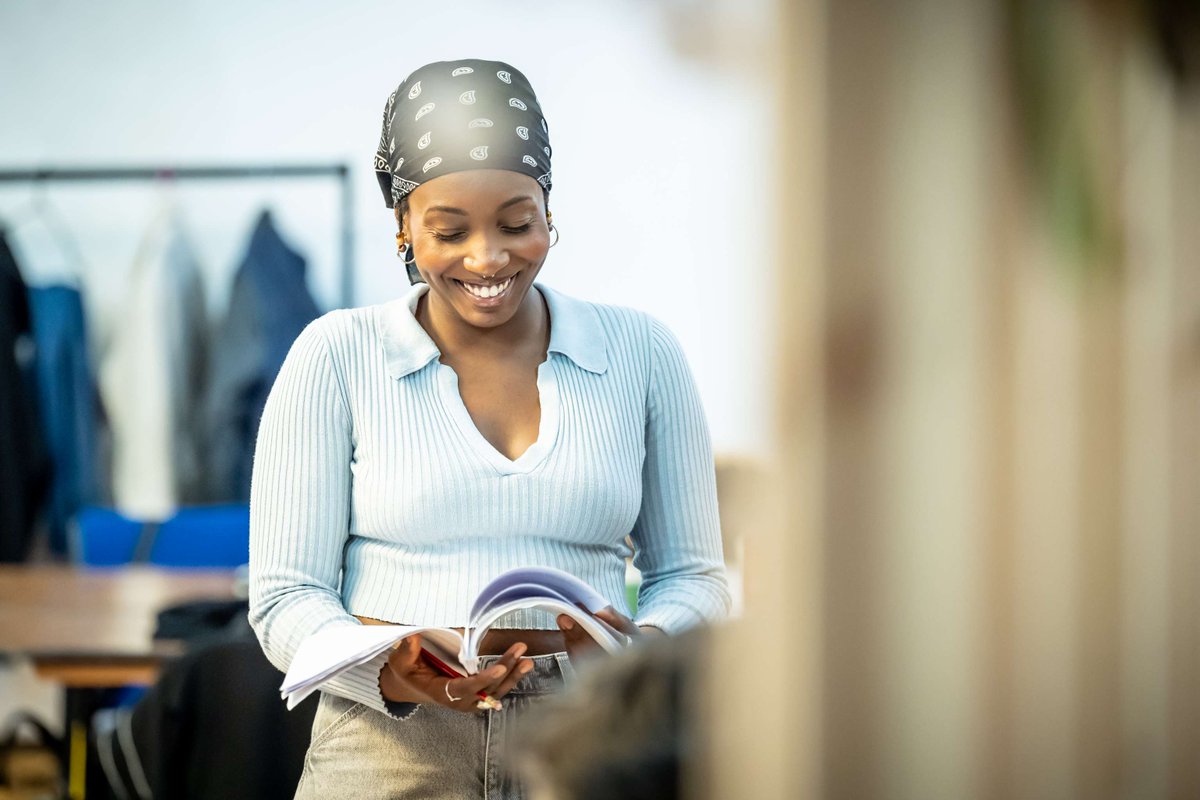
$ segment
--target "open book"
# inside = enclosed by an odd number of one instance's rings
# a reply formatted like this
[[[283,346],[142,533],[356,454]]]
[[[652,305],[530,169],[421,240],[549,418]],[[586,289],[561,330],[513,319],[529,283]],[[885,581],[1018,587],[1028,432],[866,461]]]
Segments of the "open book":
[[[308,637],[301,645],[293,659],[280,689],[290,710],[333,677],[345,670],[371,660],[413,634],[421,634],[422,646],[453,668],[465,674],[476,674],[479,663],[478,647],[485,634],[501,616],[517,610],[534,608],[570,616],[608,652],[615,652],[624,646],[625,637],[579,607],[595,613],[611,604],[588,584],[568,573],[548,567],[531,567],[511,570],[495,578],[476,596],[464,634],[444,627],[388,625],[340,625],[327,627]]]

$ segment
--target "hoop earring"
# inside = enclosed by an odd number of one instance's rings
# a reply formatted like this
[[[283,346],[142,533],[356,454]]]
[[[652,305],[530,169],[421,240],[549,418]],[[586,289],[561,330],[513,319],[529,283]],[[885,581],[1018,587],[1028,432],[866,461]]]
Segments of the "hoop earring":
[[[549,227],[550,231],[554,234],[554,238],[549,247],[553,247],[558,244],[559,238],[559,232],[557,228],[552,223]]]
[[[407,277],[411,285],[424,282],[415,264],[415,249],[406,244],[397,253],[405,267]]]
[[[395,234],[397,245],[397,249],[396,253],[397,257],[403,260],[406,265],[411,267],[415,259],[415,253],[411,252],[413,250],[407,241],[406,235],[402,231]]]

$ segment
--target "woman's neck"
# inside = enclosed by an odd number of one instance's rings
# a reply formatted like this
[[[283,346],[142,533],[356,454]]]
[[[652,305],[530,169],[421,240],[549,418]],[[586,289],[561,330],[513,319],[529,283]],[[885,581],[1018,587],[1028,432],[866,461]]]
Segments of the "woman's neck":
[[[514,316],[501,325],[487,328],[474,326],[466,322],[431,292],[427,292],[419,299],[415,316],[441,352],[443,361],[460,356],[484,356],[509,357],[527,352],[537,352],[544,356],[549,340],[549,314],[544,300],[536,287],[531,287]]]

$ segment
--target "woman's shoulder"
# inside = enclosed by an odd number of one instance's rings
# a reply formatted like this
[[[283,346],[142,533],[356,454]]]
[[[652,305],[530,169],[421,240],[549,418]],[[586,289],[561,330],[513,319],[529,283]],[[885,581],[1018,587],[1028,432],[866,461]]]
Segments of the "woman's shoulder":
[[[650,313],[633,307],[578,299],[551,288],[539,285],[550,307],[552,318],[551,347],[566,353],[583,365],[598,364],[606,368],[611,365],[622,365],[618,373],[638,382],[648,380],[658,364],[685,360],[677,338],[667,325]]]
[[[550,306],[552,316],[574,327],[581,326],[585,335],[601,335],[610,347],[630,347],[643,352],[651,348],[673,347],[678,340],[669,326],[656,316],[644,310],[625,305],[597,302],[574,297],[552,287],[538,284]]]
[[[324,339],[328,344],[342,346],[356,342],[369,342],[378,336],[380,321],[395,301],[391,302],[350,308],[341,308],[328,311],[310,322],[300,336]]]
[[[310,363],[313,368],[326,369],[331,368],[345,380],[355,383],[355,377],[364,374],[364,366],[385,362],[385,337],[381,333],[390,303],[331,310],[311,321],[298,335],[291,346],[291,352],[299,363]]]
[[[663,326],[661,322],[647,312],[633,307],[578,298],[546,285],[538,284],[550,307],[552,318],[563,324],[578,325],[585,328],[592,327],[594,332],[603,332],[610,340],[615,335],[621,338],[635,337],[639,342],[648,341],[654,329]],[[594,329],[599,325],[600,331]]]

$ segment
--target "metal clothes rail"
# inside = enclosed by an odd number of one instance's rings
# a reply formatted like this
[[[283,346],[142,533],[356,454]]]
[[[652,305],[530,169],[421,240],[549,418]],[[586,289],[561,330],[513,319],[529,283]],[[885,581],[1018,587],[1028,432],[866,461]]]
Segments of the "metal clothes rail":
[[[341,242],[340,291],[342,307],[352,306],[354,297],[353,241],[353,197],[349,167],[344,164],[303,164],[299,165],[227,165],[142,167],[136,166],[116,167],[77,166],[16,169],[8,168],[0,169],[0,183],[80,182],[211,180],[259,180],[328,177],[336,179],[340,189],[341,210],[340,231]]]

